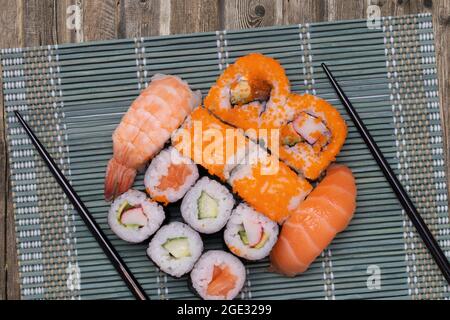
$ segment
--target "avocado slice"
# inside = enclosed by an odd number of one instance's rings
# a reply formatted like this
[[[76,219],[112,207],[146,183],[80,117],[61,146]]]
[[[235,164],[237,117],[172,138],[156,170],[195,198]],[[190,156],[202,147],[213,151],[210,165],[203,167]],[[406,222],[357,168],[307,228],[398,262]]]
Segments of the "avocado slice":
[[[119,222],[120,224],[121,222],[122,214],[126,211],[134,208],[128,201],[124,201],[120,206],[117,211],[117,218]]]
[[[198,217],[201,221],[201,219],[211,218],[215,218],[218,216],[219,208],[217,200],[210,196],[207,192],[203,191],[202,192],[197,202],[198,206]]]
[[[269,239],[269,235],[266,233],[264,233],[259,243],[254,246],[255,249],[259,249],[263,247],[268,240]]]
[[[161,246],[165,249],[170,253],[170,255],[177,259],[178,259],[191,256],[191,254],[189,246],[189,241],[187,237],[179,237],[175,238],[170,238]]]
[[[243,230],[238,231],[239,237],[240,235],[241,240],[243,243],[243,244],[247,245],[249,244],[247,235],[245,230],[241,229]]]

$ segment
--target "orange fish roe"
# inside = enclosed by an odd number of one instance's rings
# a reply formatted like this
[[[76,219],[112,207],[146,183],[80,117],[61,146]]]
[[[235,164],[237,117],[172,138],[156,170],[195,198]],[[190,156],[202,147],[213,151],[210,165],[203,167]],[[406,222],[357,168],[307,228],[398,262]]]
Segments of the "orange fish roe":
[[[290,90],[289,81],[282,66],[274,59],[258,53],[251,53],[236,60],[235,63],[227,68],[218,79],[215,85],[211,87],[210,91],[204,101],[205,107],[211,111],[224,121],[240,128],[247,129],[251,129],[264,128],[268,129],[278,127],[285,121],[288,115],[284,107]]]
[[[278,161],[278,169],[275,173],[264,174],[267,164],[260,162],[253,164],[248,164],[246,168],[240,168],[241,172],[237,172],[235,177],[232,175],[230,182],[234,191],[257,211],[262,213],[272,220],[281,224],[299,205],[311,191],[312,187],[307,180],[296,175],[289,167],[270,155],[271,161]]]
[[[210,163],[211,158],[205,157],[205,150],[212,146],[212,142],[205,141],[204,137],[207,130],[214,129],[223,134],[228,129],[233,129],[212,115],[205,109],[200,107],[192,112],[189,119],[172,139],[173,146],[183,155],[190,158],[195,162],[207,169],[209,173],[229,182],[235,192],[239,195],[256,210],[265,215],[272,220],[281,223],[291,214],[313,188],[306,179],[300,177],[285,164],[281,162],[273,155],[269,155],[266,151],[247,139],[241,131],[234,129],[235,137],[227,140],[229,145],[234,145],[236,152],[227,158],[232,161],[233,165],[221,163]],[[226,152],[226,143],[217,148],[211,148],[217,151],[215,156]],[[261,150],[262,156],[256,161],[250,161],[251,155],[258,155],[257,150]],[[203,138],[199,135],[203,133]]]
[[[189,119],[175,135],[172,139],[173,146],[182,154],[207,169],[210,174],[217,176],[223,181],[227,179],[229,172],[245,154],[248,141],[240,130],[227,125],[212,115],[205,109],[200,107],[194,110],[191,114]]]
[[[301,173],[308,179],[317,179],[324,170],[334,161],[336,156],[340,151],[345,141],[347,134],[347,127],[344,120],[336,109],[325,100],[312,95],[306,94],[302,95],[290,94],[288,101],[287,106],[293,110],[295,114],[293,123],[300,117],[298,125],[302,124],[306,118],[300,118],[305,114],[310,114],[314,115],[314,123],[318,124],[323,123],[327,130],[330,136],[325,135],[319,131],[313,131],[309,133],[310,138],[316,141],[312,144],[309,143],[292,128],[292,123],[288,123],[281,127],[280,134],[280,144],[279,157],[297,171]]]

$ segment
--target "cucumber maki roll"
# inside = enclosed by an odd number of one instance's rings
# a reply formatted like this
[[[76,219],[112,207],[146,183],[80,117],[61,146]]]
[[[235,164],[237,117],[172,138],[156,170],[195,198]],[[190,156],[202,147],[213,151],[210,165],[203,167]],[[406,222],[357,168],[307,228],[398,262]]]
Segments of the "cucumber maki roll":
[[[250,260],[258,260],[268,256],[277,240],[279,231],[278,225],[260,213],[257,212],[243,202],[234,209],[229,221],[224,232],[224,240],[231,252],[240,257]]]
[[[108,223],[113,232],[120,238],[131,243],[138,243],[144,241],[159,229],[165,218],[165,214],[163,209],[161,206],[147,198],[146,193],[131,189],[121,195],[113,201],[108,216]]]
[[[228,220],[235,202],[233,196],[227,188],[218,182],[207,177],[203,177],[188,191],[183,200],[181,206],[181,212],[184,219],[191,227],[199,232],[207,234],[215,233],[224,227]]]
[[[195,263],[200,256],[203,250],[203,243],[201,238],[197,232],[193,230],[187,225],[180,222],[174,222],[162,227],[155,235],[151,241],[147,250],[147,254],[158,267],[163,271],[175,277],[179,277],[191,271]]]

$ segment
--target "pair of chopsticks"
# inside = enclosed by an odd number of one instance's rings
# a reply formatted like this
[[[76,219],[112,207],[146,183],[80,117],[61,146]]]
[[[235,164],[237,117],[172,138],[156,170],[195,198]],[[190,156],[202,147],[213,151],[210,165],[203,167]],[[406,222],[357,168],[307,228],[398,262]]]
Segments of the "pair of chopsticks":
[[[358,130],[387,179],[403,207],[443,274],[448,283],[450,284],[450,264],[442,250],[423,220],[409,197],[387,162],[380,150],[349,100],[338,84],[326,65],[322,62],[322,66],[326,74],[340,99],[353,121]],[[98,242],[120,275],[136,298],[140,300],[148,300],[148,297],[110,242],[97,224],[94,219],[46,150],[22,117],[19,112],[15,111],[16,116],[39,153],[55,178]]]

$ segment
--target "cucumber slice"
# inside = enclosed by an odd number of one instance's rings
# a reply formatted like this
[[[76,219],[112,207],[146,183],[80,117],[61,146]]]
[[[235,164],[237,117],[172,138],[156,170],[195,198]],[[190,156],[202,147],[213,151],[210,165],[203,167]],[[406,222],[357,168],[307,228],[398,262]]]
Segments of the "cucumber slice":
[[[247,234],[245,231],[246,230],[240,230],[238,233],[244,245],[248,245],[249,244]]]
[[[189,246],[189,242],[187,237],[179,237],[175,238],[170,238],[161,246],[165,249],[170,253],[170,255],[177,259],[178,259],[191,256],[191,254]]]
[[[198,206],[198,217],[201,221],[201,219],[211,218],[215,218],[218,216],[219,208],[217,200],[212,197],[207,193],[203,190],[197,202]]]
[[[263,247],[268,240],[269,239],[269,235],[266,233],[264,233],[259,243],[254,246],[255,249],[259,249]]]

